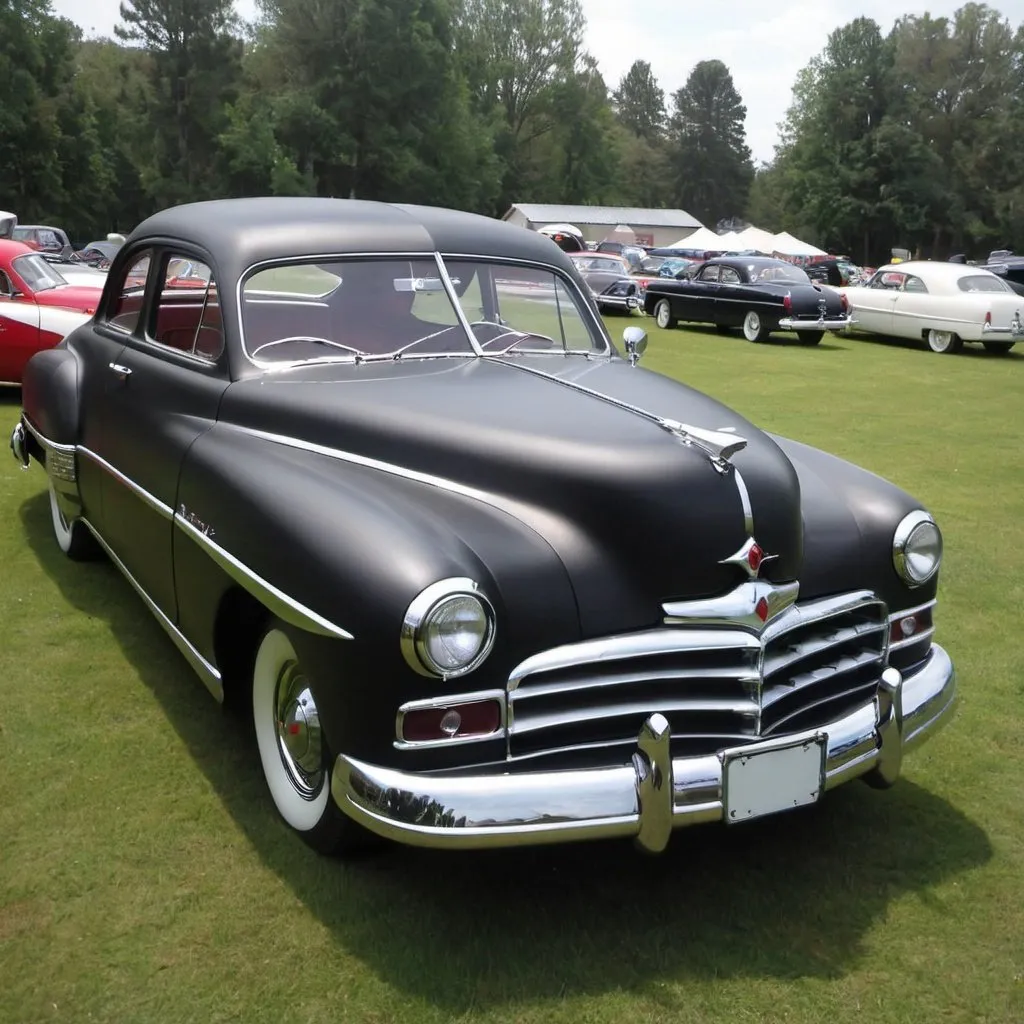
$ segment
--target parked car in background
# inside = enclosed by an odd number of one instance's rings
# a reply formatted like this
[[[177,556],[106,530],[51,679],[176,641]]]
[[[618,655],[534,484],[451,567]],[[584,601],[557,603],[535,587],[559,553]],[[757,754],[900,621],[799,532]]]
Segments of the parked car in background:
[[[981,267],[945,262],[913,261],[879,268],[865,285],[841,289],[857,322],[857,330],[890,337],[924,340],[933,352],[945,355],[960,350],[965,342],[979,343],[992,353],[1005,355],[1024,334],[1024,322],[1021,315],[1024,302],[1000,277]]]
[[[53,347],[75,328],[88,321],[97,308],[102,292],[102,280],[94,287],[72,284],[61,274],[58,267],[49,262],[36,250],[18,241],[0,240],[0,384],[20,384],[25,364],[36,352]]]
[[[98,240],[89,243],[81,249],[74,253],[75,257],[82,262],[99,269],[108,269],[113,259],[120,247],[120,243],[104,240]]]
[[[951,716],[956,697],[953,663],[932,635],[943,540],[934,519],[914,497],[851,464],[802,444],[766,434],[714,399],[637,365],[647,340],[639,326],[627,327],[620,357],[571,260],[537,233],[461,212],[343,200],[235,199],[170,209],[140,224],[115,259],[97,318],[29,362],[11,448],[19,462],[46,470],[54,541],[72,559],[106,551],[216,698],[247,709],[272,803],[289,826],[319,851],[349,850],[371,833],[419,846],[478,848],[631,836],[647,851],[664,850],[673,828],[715,821],[736,824],[811,803],[856,776],[882,787],[896,783],[904,756]],[[176,259],[205,267],[203,289],[177,287]],[[160,785],[163,776],[141,757],[139,785]]]
[[[14,228],[11,236],[13,240],[19,241],[33,249],[46,254],[68,258],[75,251],[66,233],[60,228],[49,226],[17,224]]]
[[[722,332],[741,327],[745,337],[752,342],[766,341],[772,331],[793,330],[802,344],[817,344],[825,331],[839,331],[850,325],[846,299],[835,290],[813,283],[801,269],[785,261],[769,257],[721,257],[707,261],[690,277],[654,281],[646,288],[644,311],[655,316],[658,327],[671,328],[679,321],[713,324]]]
[[[608,253],[592,252],[570,253],[570,259],[591,292],[601,312],[629,312],[640,307],[643,285],[631,276],[627,264],[619,257]]]

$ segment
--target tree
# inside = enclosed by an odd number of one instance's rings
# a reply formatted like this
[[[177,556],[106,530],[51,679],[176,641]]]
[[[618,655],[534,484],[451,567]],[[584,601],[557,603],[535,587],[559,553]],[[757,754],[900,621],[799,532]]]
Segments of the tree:
[[[638,137],[650,143],[657,143],[663,135],[666,115],[664,91],[659,87],[649,63],[642,60],[636,60],[621,80],[613,96],[614,106],[620,123]]]
[[[151,56],[151,96],[148,117],[154,140],[151,163],[145,171],[150,193],[159,205],[212,197],[222,192],[216,175],[219,136],[226,126],[226,105],[233,100],[240,73],[242,41],[235,33],[237,22],[232,0],[122,0],[119,11],[124,24],[115,27],[115,34],[124,41],[141,45]]]
[[[746,144],[745,124],[746,110],[725,64],[718,59],[697,63],[684,86],[674,94],[674,107],[669,126],[669,151],[675,177],[675,198],[679,204],[701,220],[710,223],[744,212],[753,175],[753,167],[750,151]]]

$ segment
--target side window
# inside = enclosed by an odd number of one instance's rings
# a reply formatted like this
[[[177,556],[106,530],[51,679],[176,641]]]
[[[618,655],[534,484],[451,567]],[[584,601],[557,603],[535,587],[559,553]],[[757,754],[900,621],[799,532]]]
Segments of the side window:
[[[904,291],[914,293],[927,293],[928,290],[924,282],[919,277],[913,276],[907,276],[904,286]]]
[[[108,323],[112,326],[127,333],[133,333],[137,328],[144,298],[147,277],[151,260],[151,253],[147,250],[131,260],[120,282],[119,293],[109,314]]]
[[[700,272],[699,280],[706,282],[717,282],[719,279],[719,273],[720,269],[718,265],[715,265],[706,267]]]
[[[734,269],[727,267],[720,267],[720,282],[728,284],[741,284],[739,275]]]
[[[39,242],[42,249],[49,252],[59,252],[63,247],[61,242],[56,234],[51,230],[44,230],[39,231]]]
[[[162,287],[156,301],[152,325],[152,340],[167,347],[214,362],[219,358],[224,346],[223,334],[217,288],[210,266],[191,257],[169,254],[162,264]]]
[[[504,325],[514,330],[549,338],[558,346],[564,345],[571,350],[592,350],[594,341],[577,304],[563,282],[549,271],[528,267],[503,266],[495,272],[494,289],[498,315]],[[454,277],[462,268],[456,265],[451,271]]]
[[[12,298],[14,289],[12,283],[4,271],[0,270],[0,297],[7,298]]]

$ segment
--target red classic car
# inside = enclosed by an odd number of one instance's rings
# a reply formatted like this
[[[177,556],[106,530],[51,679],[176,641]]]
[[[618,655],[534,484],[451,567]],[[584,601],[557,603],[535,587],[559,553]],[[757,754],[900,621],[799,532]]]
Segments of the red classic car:
[[[38,351],[53,347],[74,329],[90,319],[101,297],[102,288],[70,285],[54,265],[29,246],[17,241],[0,240],[0,384],[20,384],[23,369],[30,356]]]

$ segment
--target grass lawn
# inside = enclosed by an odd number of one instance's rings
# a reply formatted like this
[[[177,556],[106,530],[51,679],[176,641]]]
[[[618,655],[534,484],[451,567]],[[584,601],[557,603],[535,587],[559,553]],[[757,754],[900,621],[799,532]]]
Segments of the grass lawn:
[[[492,1022],[850,1022],[1024,1022],[1024,481],[1024,351],[1000,359],[975,350],[944,358],[909,346],[830,337],[811,350],[792,342],[755,345],[708,331],[659,331],[648,318],[651,345],[642,365],[683,379],[731,404],[766,428],[831,450],[896,481],[930,506],[945,531],[946,549],[937,632],[958,666],[963,703],[953,724],[908,760],[901,783],[883,793],[854,782],[811,811],[730,830],[712,826],[677,832],[665,856],[644,858],[627,843],[479,854],[446,854],[394,848],[366,862],[333,862],[314,855],[277,820],[245,732],[225,719],[130,588],[107,562],[78,566],[62,559],[51,539],[42,471],[22,473],[5,453],[0,467],[0,1023],[71,1022]],[[19,408],[15,394],[0,398],[3,449]],[[609,318],[614,337],[632,320]]]

